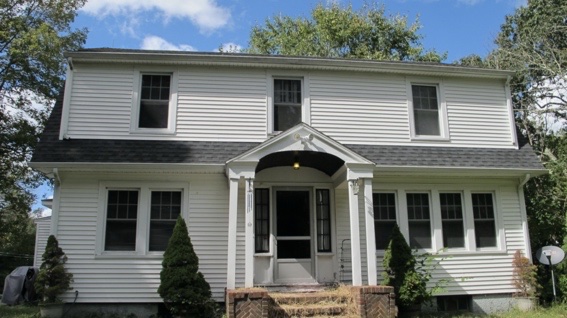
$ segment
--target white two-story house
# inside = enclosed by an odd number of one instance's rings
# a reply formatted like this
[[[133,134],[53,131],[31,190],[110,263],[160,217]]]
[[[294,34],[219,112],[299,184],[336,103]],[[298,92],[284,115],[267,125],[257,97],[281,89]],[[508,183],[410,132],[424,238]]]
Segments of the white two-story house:
[[[512,256],[517,249],[531,256],[523,190],[528,178],[547,172],[527,144],[517,136],[508,85],[512,72],[437,64],[235,54],[104,49],[88,49],[66,54],[69,65],[64,95],[57,101],[31,165],[52,177],[55,185],[51,230],[68,256],[68,269],[74,276],[73,288],[79,291],[78,303],[161,303],[157,290],[163,252],[178,215],[185,219],[204,275],[216,300],[223,301],[225,288],[342,282],[354,285],[376,285],[382,282],[382,259],[393,224],[397,223],[412,248],[422,252],[439,252],[442,258],[432,280],[449,279],[438,299],[440,309],[456,307],[480,310],[506,302],[515,291],[512,281]],[[73,301],[74,292],[69,292],[67,301]]]

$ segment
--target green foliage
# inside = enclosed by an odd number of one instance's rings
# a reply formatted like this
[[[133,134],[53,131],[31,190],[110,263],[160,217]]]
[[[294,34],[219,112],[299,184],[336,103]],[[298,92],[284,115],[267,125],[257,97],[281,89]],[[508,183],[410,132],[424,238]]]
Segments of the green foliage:
[[[71,285],[73,275],[67,272],[65,265],[67,261],[67,257],[63,251],[59,246],[57,239],[52,235],[50,235],[47,242],[45,251],[42,256],[42,263],[35,284],[36,291],[42,300],[43,303],[53,303],[60,302],[59,296],[63,294],[66,290],[71,290],[70,283]]]
[[[440,54],[434,51],[425,51],[420,41],[422,37],[417,33],[420,27],[417,20],[409,26],[405,16],[386,16],[384,7],[373,5],[366,5],[359,11],[354,11],[351,5],[345,7],[333,2],[330,6],[318,5],[311,11],[311,18],[295,18],[279,15],[265,21],[265,25],[254,27],[251,32],[249,53],[264,54],[305,56],[351,58],[381,60],[418,61],[426,61],[439,62],[446,58],[446,54]]]
[[[427,283],[430,277],[423,272],[416,269],[417,261],[405,239],[400,231],[398,226],[395,224],[388,247],[385,252],[383,262],[384,267],[383,278],[383,285],[393,286],[396,297],[396,303],[400,308],[400,310],[405,310],[411,308],[412,306],[421,304],[430,298],[431,292],[427,290]]]
[[[513,264],[513,283],[517,290],[517,295],[521,297],[535,297],[538,292],[539,285],[537,281],[537,266],[533,265],[527,257],[523,256],[521,251],[517,250],[514,255]]]
[[[0,79],[0,252],[10,252],[2,245],[4,238],[20,234],[17,223],[27,218],[34,195],[27,189],[38,186],[45,179],[42,175],[30,169],[27,165],[50,110],[50,106],[63,85],[65,70],[65,63],[63,52],[77,49],[85,42],[86,30],[72,31],[70,27],[76,14],[76,10],[84,4],[85,0],[13,0],[0,2]]]
[[[180,216],[177,221],[165,252],[160,275],[161,283],[157,291],[163,299],[166,305],[172,314],[185,317],[212,317],[215,305],[211,298],[211,294],[210,287],[201,272],[198,271],[198,258],[194,251],[187,229],[184,219]]]

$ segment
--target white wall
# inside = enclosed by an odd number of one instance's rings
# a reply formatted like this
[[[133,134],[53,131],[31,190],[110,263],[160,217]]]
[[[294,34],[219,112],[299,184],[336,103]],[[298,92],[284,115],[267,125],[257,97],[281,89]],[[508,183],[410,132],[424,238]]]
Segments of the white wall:
[[[178,75],[178,89],[176,133],[168,135],[130,134],[133,92],[139,89],[134,86],[142,66],[113,66],[77,64],[75,68],[70,93],[70,103],[67,136],[71,138],[144,139],[263,142],[267,137],[267,129],[269,84],[271,71],[262,69],[182,67],[173,69]],[[347,144],[390,144],[411,145],[407,85],[414,77],[373,73],[333,72],[314,71],[310,72],[293,72],[294,76],[302,76],[308,79],[308,91],[311,125],[339,142]],[[503,81],[486,79],[426,78],[441,83],[447,107],[449,141],[416,143],[422,145],[481,147],[512,147],[512,135]],[[160,70],[153,66],[152,71]]]

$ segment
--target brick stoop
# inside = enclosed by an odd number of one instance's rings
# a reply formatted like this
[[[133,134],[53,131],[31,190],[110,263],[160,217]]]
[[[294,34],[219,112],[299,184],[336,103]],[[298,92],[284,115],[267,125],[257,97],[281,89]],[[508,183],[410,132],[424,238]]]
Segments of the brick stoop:
[[[272,318],[314,317],[373,318],[377,317],[392,318],[397,317],[397,309],[395,305],[395,296],[393,292],[393,287],[385,286],[363,286],[359,287],[345,286],[317,291],[307,291],[299,289],[294,291],[291,287],[284,292],[270,292],[264,288],[258,288],[227,290],[226,298],[227,318]]]

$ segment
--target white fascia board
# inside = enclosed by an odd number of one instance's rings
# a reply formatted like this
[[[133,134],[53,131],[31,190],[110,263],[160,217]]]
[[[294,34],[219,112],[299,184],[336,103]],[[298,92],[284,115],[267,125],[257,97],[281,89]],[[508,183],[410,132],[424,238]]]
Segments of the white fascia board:
[[[98,172],[102,171],[111,172],[167,172],[190,173],[223,173],[225,165],[223,164],[202,164],[180,163],[99,163],[95,162],[91,163],[49,162],[45,163],[41,162],[31,162],[28,166],[45,173],[52,173],[54,168],[58,168],[60,172],[66,171],[75,172]]]
[[[75,64],[82,62],[87,63],[123,63],[146,64],[163,64],[242,67],[300,69],[369,72],[440,76],[448,76],[507,79],[507,77],[516,74],[511,71],[466,67],[448,64],[423,63],[417,62],[386,61],[328,58],[243,54],[230,54],[195,52],[152,51],[132,50],[118,51],[114,50],[104,51],[92,51],[69,52],[65,53],[65,57],[71,57]]]
[[[394,175],[398,176],[405,175],[410,175],[415,176],[419,175],[426,176],[431,175],[438,176],[441,174],[445,176],[475,176],[498,177],[524,177],[527,173],[534,177],[544,175],[549,173],[549,171],[545,169],[524,169],[506,168],[466,167],[422,167],[418,166],[412,167],[388,166],[376,166],[374,170],[377,174],[384,175]]]

